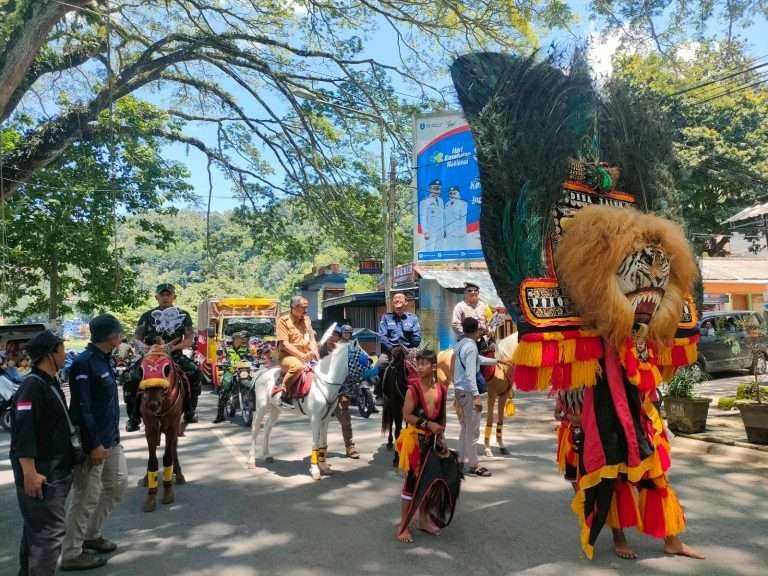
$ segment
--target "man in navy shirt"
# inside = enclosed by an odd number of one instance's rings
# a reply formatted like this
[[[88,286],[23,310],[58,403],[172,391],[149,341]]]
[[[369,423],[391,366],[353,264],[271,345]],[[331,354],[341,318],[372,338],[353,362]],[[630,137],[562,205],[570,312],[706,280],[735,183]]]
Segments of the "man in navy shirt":
[[[116,550],[117,545],[102,537],[101,526],[117,502],[121,500],[127,484],[127,464],[120,441],[119,424],[119,410],[116,376],[110,362],[111,352],[120,344],[123,332],[119,321],[111,314],[103,314],[90,321],[91,341],[85,351],[76,358],[70,370],[70,388],[71,392],[70,413],[74,424],[80,427],[84,451],[90,455],[85,462],[74,469],[72,495],[67,512],[67,525],[61,570],[81,570],[103,565],[105,561],[92,553],[109,553]]]
[[[406,311],[407,300],[405,294],[400,291],[392,295],[392,312],[383,313],[380,321],[378,334],[382,351],[376,364],[379,374],[379,378],[375,388],[376,397],[381,397],[381,382],[384,371],[392,359],[393,349],[400,347],[406,350],[414,350],[418,348],[421,342],[421,330],[418,318],[415,314]]]

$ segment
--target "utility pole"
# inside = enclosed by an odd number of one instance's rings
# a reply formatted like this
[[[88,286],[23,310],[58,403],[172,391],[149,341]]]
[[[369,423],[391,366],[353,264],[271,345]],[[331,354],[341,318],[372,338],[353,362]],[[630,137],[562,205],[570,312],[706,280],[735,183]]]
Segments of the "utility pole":
[[[390,157],[390,164],[389,185],[384,200],[385,220],[384,243],[384,260],[383,264],[384,272],[385,294],[386,306],[388,310],[391,304],[391,290],[393,282],[394,258],[394,223],[396,188],[396,161],[393,154]]]

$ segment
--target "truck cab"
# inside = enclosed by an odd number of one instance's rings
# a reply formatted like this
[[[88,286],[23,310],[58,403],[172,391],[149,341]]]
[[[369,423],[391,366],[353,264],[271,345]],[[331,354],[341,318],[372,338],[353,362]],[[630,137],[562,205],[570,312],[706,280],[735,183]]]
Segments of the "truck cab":
[[[247,332],[250,339],[257,338],[262,342],[274,341],[277,319],[280,312],[279,300],[267,298],[223,298],[203,300],[198,307],[198,318],[195,355],[196,360],[204,375],[214,387],[219,387],[221,380],[221,363],[225,355],[226,347],[231,341],[232,335],[237,332]]]

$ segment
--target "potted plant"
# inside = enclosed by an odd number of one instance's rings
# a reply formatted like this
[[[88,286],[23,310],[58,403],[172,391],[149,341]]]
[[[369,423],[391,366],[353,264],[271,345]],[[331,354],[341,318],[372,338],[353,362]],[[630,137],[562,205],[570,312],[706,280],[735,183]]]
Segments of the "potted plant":
[[[699,433],[705,430],[708,411],[711,398],[694,397],[694,388],[702,380],[703,376],[699,371],[689,368],[680,368],[672,377],[666,385],[665,390],[666,394],[663,399],[668,425],[671,430],[676,433]]]
[[[756,316],[752,325],[745,326],[746,336],[745,340],[751,351],[753,360],[752,365],[753,382],[747,393],[748,400],[744,400],[737,403],[745,428],[748,441],[753,443],[768,444],[768,403],[763,403],[760,384],[758,379],[760,361],[765,359],[765,352],[763,348],[763,341],[766,331],[761,321]]]

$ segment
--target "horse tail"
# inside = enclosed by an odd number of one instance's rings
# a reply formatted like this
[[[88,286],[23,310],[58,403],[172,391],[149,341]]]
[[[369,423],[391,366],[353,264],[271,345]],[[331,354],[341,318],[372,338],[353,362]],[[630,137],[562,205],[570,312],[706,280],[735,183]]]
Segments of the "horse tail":
[[[383,405],[382,416],[382,421],[381,432],[385,434],[391,433],[394,421],[394,417],[393,412],[388,399],[386,399]]]

